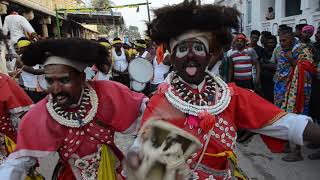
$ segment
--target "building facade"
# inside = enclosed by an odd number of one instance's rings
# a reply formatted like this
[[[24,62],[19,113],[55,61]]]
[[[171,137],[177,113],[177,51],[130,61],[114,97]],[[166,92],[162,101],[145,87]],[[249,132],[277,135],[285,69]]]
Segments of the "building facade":
[[[277,35],[279,25],[284,24],[294,28],[296,24],[306,23],[312,25],[317,28],[320,24],[320,0],[218,0],[214,3],[224,5],[236,8],[241,12],[241,31],[247,35],[249,35],[251,31],[255,29],[261,31],[270,31],[272,34]],[[274,8],[275,18],[271,20],[267,20],[266,17],[269,7]]]

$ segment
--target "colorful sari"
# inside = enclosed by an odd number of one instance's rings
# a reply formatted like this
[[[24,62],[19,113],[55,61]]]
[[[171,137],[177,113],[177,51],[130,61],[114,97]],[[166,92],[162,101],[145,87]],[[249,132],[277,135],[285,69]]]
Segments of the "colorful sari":
[[[300,45],[293,50],[293,58],[297,60],[297,63],[295,67],[291,66],[287,58],[284,57],[285,52],[283,51],[280,52],[280,57],[279,61],[286,62],[286,67],[285,71],[287,76],[281,81],[277,81],[275,87],[275,101],[276,105],[287,112],[291,112],[301,114],[309,115],[309,106],[310,102],[311,90],[312,79],[311,74],[316,73],[316,68],[313,63],[312,54],[310,50],[304,46]]]

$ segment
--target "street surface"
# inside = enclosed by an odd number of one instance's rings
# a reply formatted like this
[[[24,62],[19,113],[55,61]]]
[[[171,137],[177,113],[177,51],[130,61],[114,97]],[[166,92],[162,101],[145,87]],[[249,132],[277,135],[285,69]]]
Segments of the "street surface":
[[[304,148],[302,150],[304,161],[290,163],[282,161],[281,158],[285,154],[275,154],[271,153],[263,143],[259,136],[255,136],[249,143],[245,144],[239,144],[236,152],[239,160],[239,164],[241,168],[247,175],[251,180],[320,180],[320,160],[312,161],[307,159],[307,155],[315,151]],[[44,158],[40,160],[40,172],[45,176],[47,180],[50,180],[52,172],[57,160],[57,155],[49,158]]]

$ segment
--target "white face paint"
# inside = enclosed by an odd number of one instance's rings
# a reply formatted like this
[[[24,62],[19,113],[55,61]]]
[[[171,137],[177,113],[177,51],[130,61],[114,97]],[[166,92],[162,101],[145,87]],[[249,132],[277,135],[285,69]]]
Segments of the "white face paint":
[[[200,41],[196,40],[190,40],[188,41],[183,41],[178,44],[176,50],[176,57],[178,58],[182,58],[188,55],[188,53],[192,52],[194,55],[199,56],[206,56],[206,48],[204,44]]]

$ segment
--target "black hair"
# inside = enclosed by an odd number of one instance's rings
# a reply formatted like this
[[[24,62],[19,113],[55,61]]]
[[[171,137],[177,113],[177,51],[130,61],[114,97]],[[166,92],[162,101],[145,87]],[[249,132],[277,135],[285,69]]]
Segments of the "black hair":
[[[112,40],[115,41],[123,41],[118,37],[116,37]]]
[[[302,28],[307,25],[309,24],[303,23],[302,24],[298,24],[294,27],[297,29],[301,31],[302,31]]]
[[[267,40],[271,39],[275,41],[276,43],[277,41],[277,37],[273,35],[269,36],[266,37]]]
[[[26,40],[30,41],[30,39],[26,37],[23,37],[19,38],[17,42],[22,40]]]
[[[293,35],[293,31],[292,27],[287,26],[287,27],[281,29],[279,35],[281,35],[288,34]]]
[[[231,43],[232,39],[231,30],[232,29],[238,30],[239,26],[239,21],[240,13],[236,9],[229,7],[224,6],[207,4],[205,5],[197,5],[196,0],[185,0],[184,2],[176,5],[171,6],[167,6],[154,10],[155,17],[147,26],[148,28],[147,33],[155,43],[160,44],[162,43],[169,44],[170,39],[175,38],[180,35],[191,30],[197,30],[201,31],[212,32],[213,40],[209,43],[214,43],[216,47],[222,48],[224,46]]]
[[[252,30],[251,32],[251,36],[254,35],[260,36],[262,34],[257,30]]]
[[[106,38],[100,38],[96,41],[101,42],[105,42],[110,43],[108,39]]]
[[[106,62],[108,56],[108,52],[105,47],[96,42],[88,40],[76,38],[69,38],[67,39],[52,39],[40,41],[31,44],[25,49],[24,53],[21,58],[24,64],[28,66],[33,66],[37,64],[43,64],[49,56],[56,56],[61,57],[75,61],[81,62],[89,64],[102,64]]]

